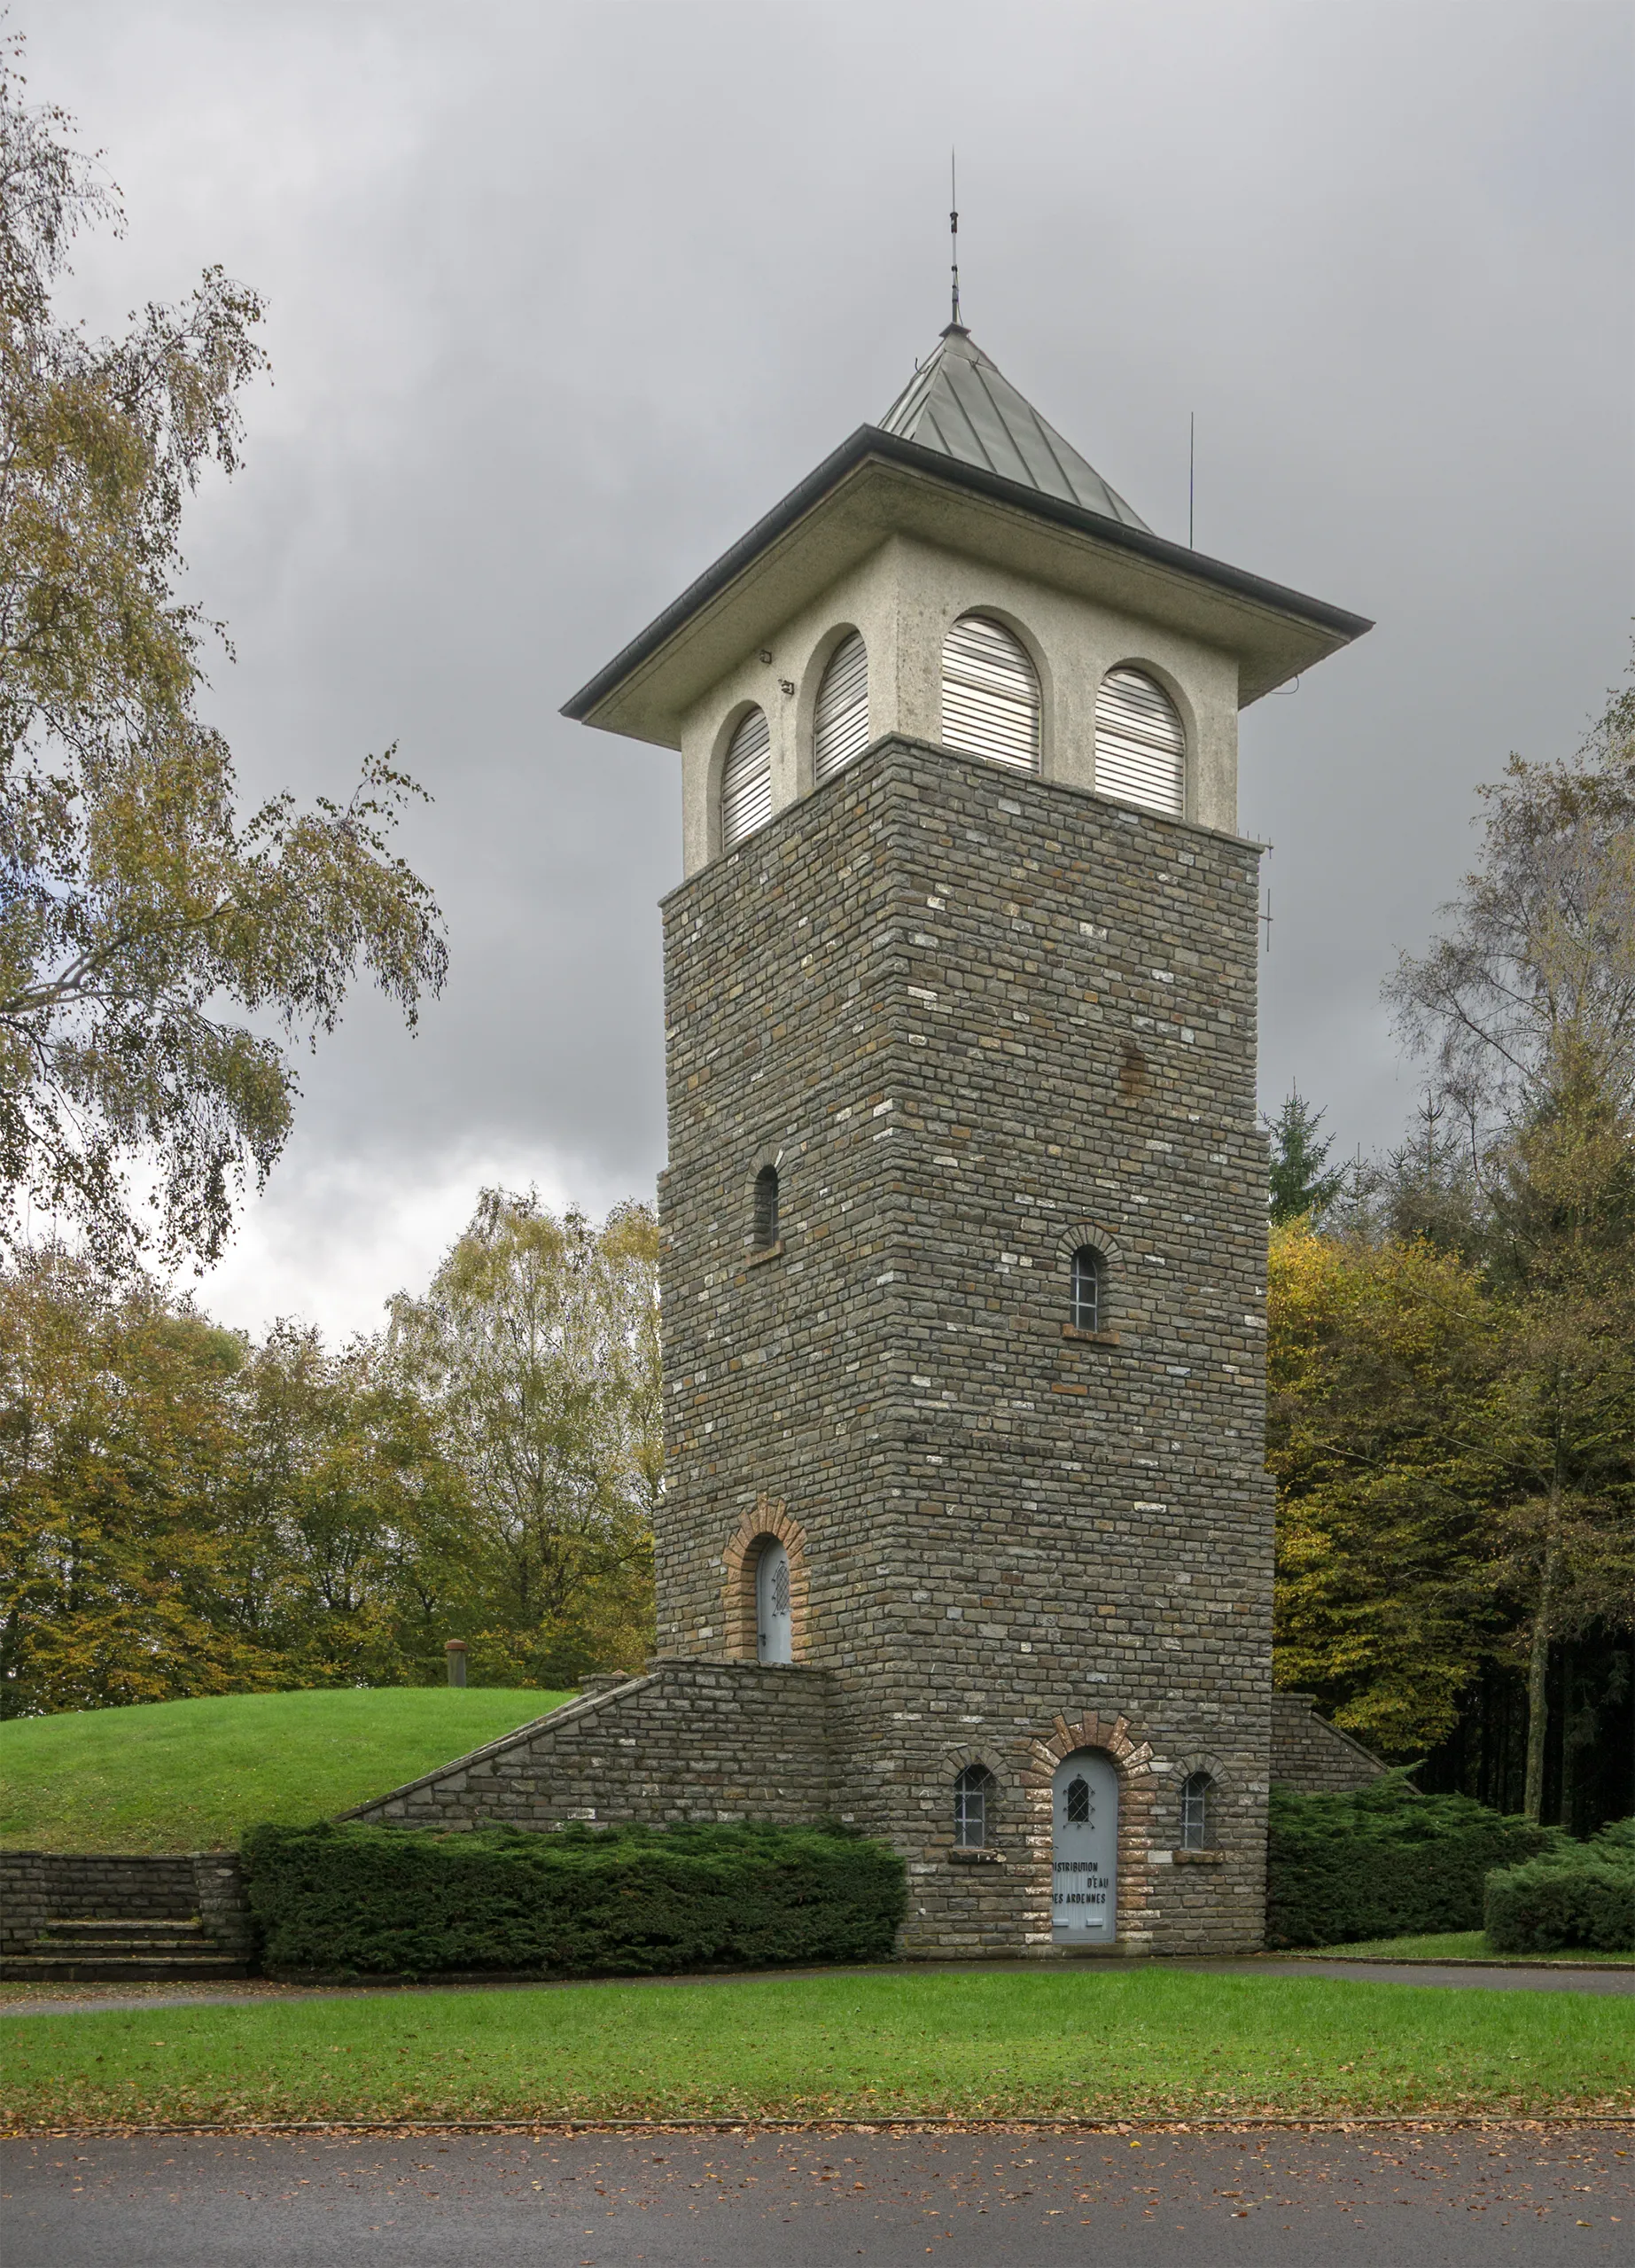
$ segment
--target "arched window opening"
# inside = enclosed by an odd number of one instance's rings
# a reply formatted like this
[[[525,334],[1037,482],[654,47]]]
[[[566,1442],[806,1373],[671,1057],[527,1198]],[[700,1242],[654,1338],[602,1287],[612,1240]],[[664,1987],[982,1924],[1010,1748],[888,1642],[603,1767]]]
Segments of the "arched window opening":
[[[989,1848],[998,1784],[993,1772],[979,1763],[962,1769],[954,1783],[954,1841],[957,1848]]]
[[[1070,1296],[1070,1321],[1073,1329],[1091,1332],[1102,1330],[1104,1262],[1102,1255],[1094,1246],[1083,1245],[1073,1252],[1071,1266]]]
[[[748,712],[734,732],[724,763],[720,793],[722,851],[731,851],[769,821],[772,810],[772,794],[769,726],[765,712],[757,706]]]
[[[757,1658],[764,1665],[790,1665],[792,1661],[792,1609],[790,1563],[784,1545],[770,1538],[762,1546],[756,1563],[756,1588],[758,1631]]]
[[[1098,690],[1094,716],[1094,773],[1096,791],[1176,817],[1184,816],[1186,738],[1180,718],[1166,690],[1149,676],[1132,668],[1109,671]]]
[[[1183,1784],[1181,1793],[1181,1848],[1191,1850],[1209,1848],[1214,1841],[1213,1796],[1214,1784],[1209,1773],[1199,1771],[1188,1775]]]
[[[1020,771],[1037,772],[1039,766],[1041,700],[1038,678],[1028,653],[1011,632],[987,618],[970,614],[956,620],[945,637],[942,677],[942,741],[945,745]]]
[[[775,1166],[767,1164],[759,1171],[755,1178],[753,1198],[752,1242],[757,1250],[765,1250],[775,1244],[779,1237],[779,1176]]]
[[[814,772],[817,783],[823,783],[864,751],[868,739],[868,693],[867,650],[861,635],[853,631],[840,643],[829,662],[819,687],[814,718]]]

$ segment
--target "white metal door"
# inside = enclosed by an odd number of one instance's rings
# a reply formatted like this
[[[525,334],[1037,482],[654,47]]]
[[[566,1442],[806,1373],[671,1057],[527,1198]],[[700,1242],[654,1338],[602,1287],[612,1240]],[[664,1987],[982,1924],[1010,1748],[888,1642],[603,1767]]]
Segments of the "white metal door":
[[[1118,1791],[1117,1770],[1110,1758],[1101,1750],[1080,1750],[1069,1757],[1058,1768],[1053,1781],[1053,1936],[1058,1942],[1111,1945],[1116,1938]]]
[[[783,1545],[771,1539],[763,1546],[757,1564],[758,1658],[763,1664],[789,1665],[792,1661],[792,1623],[789,1559]]]

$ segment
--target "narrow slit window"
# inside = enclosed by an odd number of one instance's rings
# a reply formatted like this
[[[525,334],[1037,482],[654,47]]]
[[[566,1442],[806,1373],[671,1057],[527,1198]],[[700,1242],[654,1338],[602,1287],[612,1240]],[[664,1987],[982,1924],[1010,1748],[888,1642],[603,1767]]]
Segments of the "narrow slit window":
[[[1070,1294],[1070,1322],[1075,1329],[1099,1333],[1103,1328],[1103,1257],[1094,1246],[1085,1245],[1075,1251],[1071,1260]]]
[[[751,709],[736,728],[728,750],[720,782],[722,851],[731,851],[769,821],[772,814],[772,793],[769,725],[765,712],[758,707]]]
[[[1204,1772],[1194,1772],[1185,1780],[1181,1792],[1181,1847],[1189,1850],[1203,1849],[1212,1845],[1214,1830],[1213,1810],[1213,1783],[1210,1774]]]
[[[1134,669],[1120,668],[1109,672],[1099,687],[1094,714],[1094,780],[1097,792],[1177,817],[1184,816],[1186,740],[1180,717],[1167,692],[1152,678]]]
[[[954,1839],[957,1848],[989,1848],[997,1783],[993,1773],[979,1764],[965,1767],[957,1777],[954,1788]]]
[[[760,1168],[755,1179],[753,1198],[752,1238],[754,1248],[764,1250],[776,1244],[779,1237],[779,1177],[775,1167],[769,1165]]]
[[[814,772],[816,783],[821,784],[865,751],[868,737],[868,685],[867,650],[861,635],[853,631],[841,643],[829,662],[819,688],[814,717]]]
[[[1009,630],[985,617],[972,615],[957,620],[946,634],[943,650],[941,738],[944,745],[1018,770],[1036,773],[1039,768],[1041,701],[1038,678],[1027,651]]]

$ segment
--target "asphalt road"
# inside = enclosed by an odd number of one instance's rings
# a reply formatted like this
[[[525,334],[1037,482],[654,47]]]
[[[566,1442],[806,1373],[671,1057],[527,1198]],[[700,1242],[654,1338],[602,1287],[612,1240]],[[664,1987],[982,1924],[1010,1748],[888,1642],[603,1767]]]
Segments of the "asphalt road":
[[[1212,2135],[873,2134],[854,2132],[620,2137],[214,2138],[9,2142],[0,2154],[5,2260],[34,2268],[346,2268],[355,2263],[446,2268],[466,2260],[487,2268],[829,2268],[860,2260],[876,2268],[919,2268],[928,2256],[1038,2268],[1059,2260],[1079,2268],[1491,2268],[1493,2263],[1629,2262],[1635,2236],[1635,2130],[1598,2132]]]

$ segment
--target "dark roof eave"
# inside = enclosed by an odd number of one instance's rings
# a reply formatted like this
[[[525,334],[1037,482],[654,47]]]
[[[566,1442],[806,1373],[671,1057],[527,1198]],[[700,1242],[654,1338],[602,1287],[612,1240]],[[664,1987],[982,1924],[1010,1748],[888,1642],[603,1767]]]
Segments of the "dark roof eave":
[[[1311,623],[1349,642],[1374,627],[1370,620],[1302,594],[1161,537],[867,425],[859,428],[708,568],[562,707],[562,715],[581,721],[697,612],[865,460],[875,456],[992,498],[1147,558],[1269,609]]]

